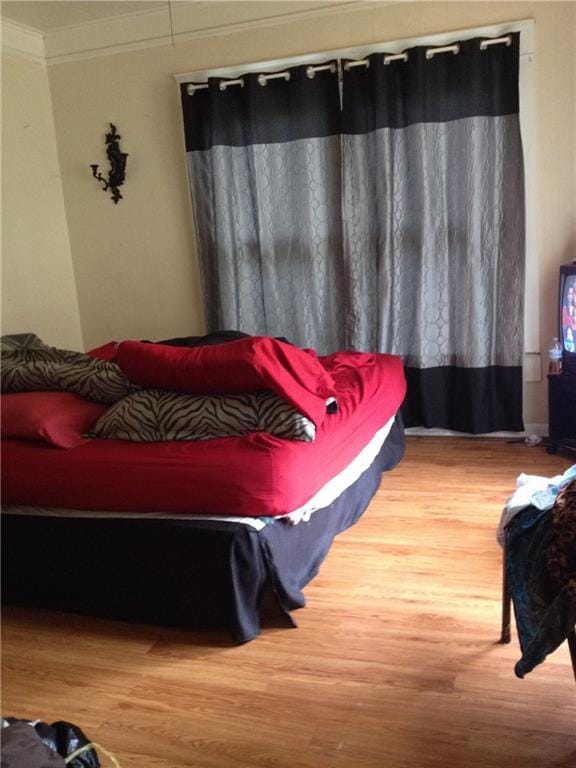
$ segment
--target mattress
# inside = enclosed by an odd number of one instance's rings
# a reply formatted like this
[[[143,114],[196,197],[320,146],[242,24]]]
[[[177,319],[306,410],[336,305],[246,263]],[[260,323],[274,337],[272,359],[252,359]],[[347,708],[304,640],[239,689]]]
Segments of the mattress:
[[[282,439],[263,433],[193,442],[135,443],[126,441],[97,439],[69,450],[59,450],[38,441],[3,440],[2,496],[4,504],[56,508],[151,513],[161,510],[168,514],[252,517],[275,517],[304,509],[327,484],[342,473],[398,411],[405,396],[405,381],[401,359],[389,355],[342,352],[321,359],[334,378],[338,409],[324,418],[313,443]]]
[[[318,510],[328,507],[368,469],[381,451],[393,428],[399,429],[400,416],[398,415],[389,420],[385,426],[380,429],[349,465],[327,482],[306,504],[291,512],[273,519],[295,525],[303,521],[308,522],[312,514]],[[230,515],[222,516],[195,515],[191,514],[181,515],[160,510],[146,513],[134,511],[74,509],[58,507],[32,506],[20,504],[5,504],[2,511],[8,514],[30,516],[80,518],[111,518],[181,520],[204,520],[223,521],[247,525],[258,531],[262,530],[271,518],[267,517],[242,517]]]

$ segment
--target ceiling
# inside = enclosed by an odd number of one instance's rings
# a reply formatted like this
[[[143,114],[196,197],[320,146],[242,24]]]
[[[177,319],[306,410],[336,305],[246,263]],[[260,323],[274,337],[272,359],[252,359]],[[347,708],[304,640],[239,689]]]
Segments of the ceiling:
[[[2,17],[17,23],[44,33],[67,27],[79,25],[94,21],[150,10],[155,10],[168,7],[168,0],[9,0],[2,0],[0,7]]]
[[[127,46],[131,49],[166,43],[171,38],[173,46],[176,33],[180,40],[212,30],[277,18],[292,18],[307,14],[317,15],[319,10],[333,11],[355,3],[365,5],[373,0],[33,0],[0,0],[0,14],[5,25],[2,31],[2,49],[24,52],[33,58],[53,63],[69,56],[92,56],[101,51],[117,52]],[[390,4],[390,0],[377,0],[384,5]],[[392,0],[392,2],[405,2],[408,0]]]

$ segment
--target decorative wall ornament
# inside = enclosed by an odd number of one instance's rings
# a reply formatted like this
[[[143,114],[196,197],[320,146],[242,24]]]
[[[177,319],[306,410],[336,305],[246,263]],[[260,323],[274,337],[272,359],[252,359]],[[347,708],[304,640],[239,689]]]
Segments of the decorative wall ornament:
[[[116,126],[110,122],[111,131],[106,134],[106,152],[110,165],[110,169],[107,180],[98,170],[98,164],[90,164],[94,178],[103,183],[103,191],[112,190],[111,198],[116,205],[123,197],[118,188],[125,182],[126,160],[129,155],[120,150],[119,142],[121,135],[117,133]]]

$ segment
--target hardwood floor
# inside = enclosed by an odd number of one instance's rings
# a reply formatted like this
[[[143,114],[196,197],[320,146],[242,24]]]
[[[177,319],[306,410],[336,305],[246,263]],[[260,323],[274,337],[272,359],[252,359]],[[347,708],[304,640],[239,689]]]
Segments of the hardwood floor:
[[[576,693],[566,645],[521,681],[514,676],[513,667],[520,654],[515,634],[510,646],[499,645],[501,553],[494,536],[501,509],[521,471],[552,476],[573,463],[570,458],[548,455],[541,449],[495,440],[408,438],[407,455],[396,469],[384,475],[379,493],[359,523],[337,539],[319,575],[306,589],[308,606],[295,614],[299,629],[268,627],[255,642],[232,647],[224,634],[163,629],[39,611],[6,608],[3,617],[3,713],[23,717],[76,722],[91,738],[116,754],[122,768],[430,768],[567,768],[576,766]]]

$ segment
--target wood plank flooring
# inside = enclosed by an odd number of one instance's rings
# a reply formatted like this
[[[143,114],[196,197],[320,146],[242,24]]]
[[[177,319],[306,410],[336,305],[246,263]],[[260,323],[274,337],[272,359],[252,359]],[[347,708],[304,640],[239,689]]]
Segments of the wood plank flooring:
[[[306,588],[307,607],[295,613],[299,629],[269,626],[255,642],[235,647],[222,633],[173,630],[7,607],[3,616],[3,714],[47,720],[65,719],[79,724],[91,738],[116,754],[122,768],[539,768],[575,768],[576,764],[576,693],[566,645],[522,681],[514,676],[513,667],[520,654],[515,634],[510,646],[499,645],[501,553],[494,536],[501,509],[521,471],[552,476],[574,462],[567,458],[506,441],[408,437],[407,455],[396,469],[384,475],[380,491],[358,525],[338,537],[318,577]]]

